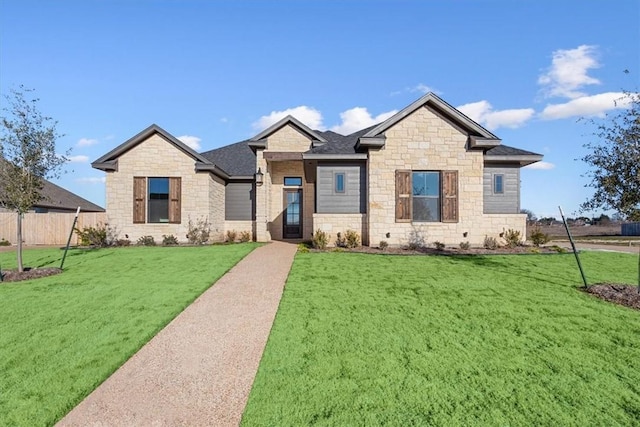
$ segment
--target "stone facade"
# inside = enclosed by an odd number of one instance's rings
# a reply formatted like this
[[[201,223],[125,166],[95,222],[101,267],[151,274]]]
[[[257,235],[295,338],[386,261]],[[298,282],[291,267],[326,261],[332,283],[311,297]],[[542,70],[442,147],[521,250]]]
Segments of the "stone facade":
[[[118,157],[118,171],[108,172],[106,176],[107,213],[109,225],[115,228],[121,239],[127,235],[132,242],[143,236],[152,235],[157,242],[161,242],[163,235],[175,235],[179,241],[186,241],[189,219],[195,222],[200,219],[207,219],[211,225],[211,240],[220,240],[224,232],[224,182],[207,172],[195,173],[195,160],[159,135],[155,134]],[[133,179],[133,177],[181,177],[181,224],[159,223],[133,224]]]
[[[378,150],[371,150],[369,154],[368,181],[369,198],[368,213],[369,242],[377,242],[384,240],[393,245],[405,245],[412,230],[420,230],[428,243],[439,241],[452,246],[466,240],[473,245],[481,245],[486,235],[497,237],[504,229],[512,228],[524,232],[525,215],[483,215],[483,172],[484,164],[482,150],[467,150],[467,134],[430,108],[421,107],[385,132],[386,139],[385,146]],[[404,169],[426,171],[458,170],[458,211],[459,219],[458,223],[426,222],[402,223],[395,220],[396,191],[395,171]]]
[[[347,230],[351,230],[355,231],[359,234],[363,245],[367,245],[370,243],[367,239],[368,234],[367,229],[367,214],[313,214],[314,228],[314,232],[319,229],[329,234],[329,245],[334,247],[338,231],[341,232],[343,237]]]

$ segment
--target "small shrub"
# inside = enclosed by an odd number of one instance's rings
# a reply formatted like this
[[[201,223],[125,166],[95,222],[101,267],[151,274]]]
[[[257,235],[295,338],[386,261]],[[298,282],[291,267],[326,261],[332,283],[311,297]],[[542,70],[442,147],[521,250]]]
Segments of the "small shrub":
[[[387,241],[383,240],[382,239],[379,243],[379,249],[383,250],[383,251],[387,249],[389,245]]]
[[[89,246],[104,247],[112,245],[117,239],[117,232],[107,224],[98,223],[96,226],[87,226],[80,229],[76,227],[74,230],[79,237],[81,246]]]
[[[537,247],[538,247],[549,242],[550,238],[548,234],[542,232],[541,228],[539,226],[535,226],[530,235],[530,238],[533,244]]]
[[[140,246],[156,246],[156,244],[155,239],[151,236],[143,236],[138,239],[136,244]]]
[[[11,244],[11,243],[3,238],[1,238],[0,241],[0,246],[10,246]]]
[[[114,243],[115,246],[122,247],[129,246],[131,245],[131,241],[128,239],[117,239]]]
[[[411,230],[409,234],[407,246],[409,250],[416,250],[424,248],[426,245],[426,236],[422,228],[418,228],[414,226]]]
[[[558,253],[565,253],[569,251],[565,248],[561,247],[557,245],[555,245],[550,248]]]
[[[344,248],[340,247],[335,247],[331,249],[331,252],[344,252]]]
[[[464,242],[460,242],[459,247],[463,250],[469,250],[470,248],[470,243],[467,241],[462,241]]]
[[[188,225],[187,238],[189,243],[201,245],[207,243],[210,237],[210,230],[211,228],[207,218],[200,218],[195,223],[189,218]]]
[[[497,239],[493,237],[487,236],[485,236],[483,244],[484,249],[494,250],[498,248],[499,246]]]
[[[521,234],[519,230],[509,229],[504,232],[504,236],[503,237],[506,243],[506,247],[513,248],[522,244]]]
[[[435,249],[438,251],[443,251],[445,248],[445,244],[439,241],[435,241],[434,244]]]
[[[299,243],[297,246],[297,248],[298,252],[303,253],[309,253],[309,247],[304,243]]]
[[[312,243],[314,248],[323,250],[326,249],[328,242],[329,238],[327,233],[319,229],[313,234],[312,239]]]
[[[539,254],[541,252],[539,247],[534,247],[529,249],[529,252],[533,254]]]
[[[178,241],[177,237],[173,235],[163,235],[163,239],[162,244],[164,246],[171,246],[180,244],[178,242]]]
[[[335,244],[337,247],[347,247],[347,242],[346,238],[342,236],[340,232],[338,232],[337,235],[336,239]]]
[[[244,243],[248,242],[252,240],[252,233],[248,231],[242,231],[241,233],[240,231],[239,240],[240,242]]]
[[[237,237],[237,232],[234,230],[229,230],[226,232],[226,236],[225,241],[231,243],[235,242],[235,241]]]
[[[355,248],[360,246],[360,237],[358,233],[353,230],[348,229],[345,233],[346,243],[346,247],[349,248]]]

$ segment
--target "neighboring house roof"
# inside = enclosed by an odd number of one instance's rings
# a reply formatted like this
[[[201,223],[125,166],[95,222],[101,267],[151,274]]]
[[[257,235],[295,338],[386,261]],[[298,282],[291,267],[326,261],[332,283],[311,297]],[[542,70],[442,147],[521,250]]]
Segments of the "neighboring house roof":
[[[105,209],[49,181],[45,180],[43,186],[41,193],[43,198],[34,206],[52,209],[76,210],[79,206],[82,212],[104,212]]]

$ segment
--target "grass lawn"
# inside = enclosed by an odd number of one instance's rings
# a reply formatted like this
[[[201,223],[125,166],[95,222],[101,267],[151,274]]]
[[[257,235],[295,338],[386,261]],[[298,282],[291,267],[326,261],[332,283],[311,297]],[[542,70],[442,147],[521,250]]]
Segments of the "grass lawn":
[[[381,425],[504,426],[555,425],[595,426],[640,425],[640,312],[608,303],[576,290],[581,281],[573,255],[480,256],[474,257],[394,256],[335,253],[297,255],[243,418],[242,426],[319,425]],[[605,281],[637,283],[637,255],[588,252],[581,256],[590,283]]]
[[[0,284],[0,425],[22,426],[52,425],[69,411],[214,282],[254,248],[256,244],[240,244],[227,246],[130,248],[70,251],[62,274],[32,281]],[[29,250],[24,252],[26,267],[58,266],[63,252],[57,249]],[[15,267],[15,252],[0,252],[0,262],[3,268]]]

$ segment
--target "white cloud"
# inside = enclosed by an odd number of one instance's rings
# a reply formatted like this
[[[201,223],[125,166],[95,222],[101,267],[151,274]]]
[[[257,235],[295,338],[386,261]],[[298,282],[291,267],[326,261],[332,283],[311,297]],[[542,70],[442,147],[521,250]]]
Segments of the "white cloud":
[[[597,52],[597,46],[587,45],[582,45],[574,49],[570,49],[566,50],[560,49],[553,52],[552,64],[547,72],[543,74],[539,77],[538,82],[543,88],[543,93],[548,97],[552,97],[556,96],[570,98],[576,98],[586,95],[578,90],[586,85],[600,84],[600,80],[586,75],[589,70],[600,66],[596,58]]]
[[[584,96],[562,104],[548,104],[540,114],[541,118],[549,120],[560,119],[575,116],[602,116],[608,111],[614,109],[627,107],[630,101],[626,98],[623,98],[624,94],[621,92],[609,92],[590,96]]]
[[[89,158],[88,156],[84,155],[77,155],[73,156],[69,156],[68,159],[70,162],[75,163],[84,163],[88,162]]]
[[[98,139],[82,138],[77,142],[76,146],[81,147],[85,147],[95,145],[99,143]]]
[[[312,129],[324,130],[322,113],[319,111],[312,107],[304,106],[295,107],[280,111],[273,111],[268,115],[263,116],[251,125],[256,131],[261,131],[269,127],[288,115],[292,116]]]
[[[394,110],[388,112],[382,113],[374,117],[370,114],[366,108],[362,107],[356,107],[340,113],[342,123],[331,128],[332,131],[345,135],[350,134],[354,132],[384,121],[398,112]]]
[[[75,180],[76,182],[81,183],[95,184],[100,183],[105,183],[106,181],[106,177],[82,177],[84,178],[79,178]]]
[[[423,95],[427,93],[432,92],[437,94],[441,94],[441,92],[429,86],[422,83],[418,83],[418,84],[412,87],[406,87],[402,90],[391,92],[390,96],[395,96],[404,93],[419,93]]]
[[[456,108],[473,120],[481,124],[491,131],[501,127],[516,128],[520,127],[533,117],[535,112],[532,108],[518,109],[494,110],[490,103],[486,100],[465,104]]]
[[[541,170],[549,170],[555,168],[555,164],[548,162],[541,161],[528,165],[524,167],[528,169]]]
[[[194,150],[198,151],[201,147],[201,138],[195,136],[187,135],[183,135],[176,138]]]

